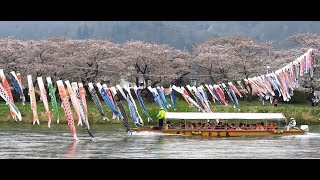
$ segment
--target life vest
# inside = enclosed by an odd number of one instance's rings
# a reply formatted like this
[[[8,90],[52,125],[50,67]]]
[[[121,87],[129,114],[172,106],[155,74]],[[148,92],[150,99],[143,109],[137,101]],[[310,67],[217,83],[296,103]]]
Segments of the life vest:
[[[157,116],[158,119],[164,119],[165,117],[165,111],[164,110],[160,110]]]

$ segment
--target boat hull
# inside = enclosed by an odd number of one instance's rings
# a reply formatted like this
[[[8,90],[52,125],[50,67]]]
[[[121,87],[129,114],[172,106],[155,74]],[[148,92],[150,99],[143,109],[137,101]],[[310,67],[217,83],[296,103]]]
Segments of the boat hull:
[[[196,129],[164,129],[144,128],[132,128],[132,131],[136,131],[138,132],[143,131],[156,132],[160,132],[168,134],[187,135],[192,136],[196,135],[198,136],[219,137],[231,137],[252,136],[257,136],[278,135],[295,135],[304,134],[307,132],[306,131],[294,129],[290,129],[289,131],[285,130],[221,130],[213,129],[215,130],[206,129],[208,130],[202,129],[204,130]]]

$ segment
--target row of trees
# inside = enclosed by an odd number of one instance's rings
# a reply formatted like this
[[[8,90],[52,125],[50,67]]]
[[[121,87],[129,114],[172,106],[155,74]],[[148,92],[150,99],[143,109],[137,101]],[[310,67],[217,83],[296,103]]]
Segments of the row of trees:
[[[116,44],[108,40],[73,40],[65,38],[51,38],[38,41],[27,40],[5,39],[0,40],[0,57],[1,69],[8,73],[11,71],[17,71],[24,75],[30,74],[34,77],[41,76],[51,76],[54,80],[63,79],[67,79],[73,81],[93,82],[110,80],[117,84],[121,78],[132,81],[141,76],[144,80],[151,79],[155,82],[159,82],[162,80],[170,80],[178,78],[189,72],[190,67],[191,55],[189,52],[175,49],[166,45],[162,45],[147,43],[139,41],[129,41],[122,45]],[[27,84],[25,78],[23,84]]]
[[[25,77],[30,73],[36,83],[36,76],[50,76],[55,80],[62,79],[64,80],[90,82],[106,81],[110,80],[112,84],[118,83],[123,79],[133,82],[139,78],[146,82],[151,79],[152,86],[160,82],[164,84],[177,84],[188,83],[188,78],[197,78],[198,83],[216,83],[239,80],[257,75],[266,74],[268,65],[270,72],[280,68],[289,62],[294,60],[305,52],[309,48],[315,48],[316,61],[318,58],[320,43],[320,36],[315,34],[298,34],[288,38],[288,40],[297,43],[298,47],[293,49],[279,50],[274,49],[271,42],[259,43],[247,37],[238,35],[212,38],[202,43],[195,46],[192,51],[181,50],[165,45],[156,44],[139,41],[128,41],[123,44],[116,44],[109,40],[98,40],[94,39],[84,40],[74,40],[62,37],[45,39],[37,41],[31,40],[20,40],[8,38],[0,40],[0,59],[1,67],[7,74],[11,71],[19,72]],[[320,84],[316,68],[315,74],[316,76],[311,82],[309,77],[305,78],[303,87],[310,87],[314,90]],[[27,78],[23,78],[23,85],[27,84],[26,79]]]

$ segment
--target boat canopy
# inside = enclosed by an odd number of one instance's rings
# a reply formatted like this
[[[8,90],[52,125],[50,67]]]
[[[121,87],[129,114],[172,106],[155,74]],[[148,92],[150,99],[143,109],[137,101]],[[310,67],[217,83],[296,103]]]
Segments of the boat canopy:
[[[185,119],[196,119],[194,120],[204,119],[208,120],[209,119],[221,119],[219,120],[226,119],[230,120],[234,119],[238,119],[236,120],[242,119],[251,120],[249,119],[256,120],[260,119],[267,120],[283,120],[287,118],[281,113],[236,113],[238,112],[232,113],[227,113],[221,112],[213,113],[193,112],[166,112],[165,117],[167,119],[176,119],[180,120]]]

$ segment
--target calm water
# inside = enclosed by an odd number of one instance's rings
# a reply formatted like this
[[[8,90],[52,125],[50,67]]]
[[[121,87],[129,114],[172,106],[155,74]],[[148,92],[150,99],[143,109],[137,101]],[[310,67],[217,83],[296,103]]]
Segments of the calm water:
[[[224,138],[216,139],[205,137],[189,137],[178,135],[166,135],[159,133],[134,133],[130,135],[125,134],[121,126],[96,125],[92,127],[92,131],[96,138],[91,141],[83,127],[77,127],[77,131],[80,141],[74,142],[68,127],[65,125],[52,125],[52,129],[49,129],[45,126],[37,126],[14,124],[9,126],[0,124],[0,158],[62,158],[113,158],[181,158],[185,159],[200,158],[210,159],[231,158],[235,158],[239,159],[248,158],[261,158],[265,159],[272,158],[315,158],[320,159],[320,126],[312,126],[309,133],[305,135],[272,136],[262,137],[250,137]]]

